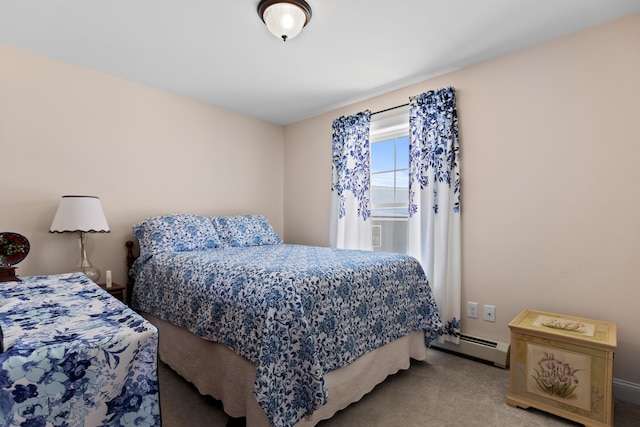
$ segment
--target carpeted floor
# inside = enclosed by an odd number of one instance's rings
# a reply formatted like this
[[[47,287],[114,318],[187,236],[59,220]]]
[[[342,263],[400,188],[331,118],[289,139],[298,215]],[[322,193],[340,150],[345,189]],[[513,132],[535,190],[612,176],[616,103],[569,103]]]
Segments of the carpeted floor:
[[[509,388],[509,371],[440,351],[432,349],[426,362],[413,362],[411,368],[391,376],[360,401],[339,412],[332,419],[319,422],[318,427],[401,426],[411,427],[448,426],[493,426],[497,427],[574,426],[579,424],[533,409],[512,408],[505,403]],[[220,402],[199,394],[196,389],[161,362],[159,369],[161,405],[163,427],[178,427],[225,426],[231,421],[223,411]],[[640,427],[640,406],[617,400],[615,404],[615,427]],[[233,420],[232,425],[242,425],[242,420]]]

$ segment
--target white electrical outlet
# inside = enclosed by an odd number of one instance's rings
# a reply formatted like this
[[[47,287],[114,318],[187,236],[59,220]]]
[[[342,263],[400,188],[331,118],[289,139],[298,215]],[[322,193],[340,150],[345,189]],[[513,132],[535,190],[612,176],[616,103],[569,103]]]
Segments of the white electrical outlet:
[[[495,311],[496,307],[492,305],[485,305],[484,308],[484,320],[487,321],[491,322],[495,322]]]
[[[467,317],[472,318],[478,318],[478,303],[474,302],[468,302],[467,307]]]

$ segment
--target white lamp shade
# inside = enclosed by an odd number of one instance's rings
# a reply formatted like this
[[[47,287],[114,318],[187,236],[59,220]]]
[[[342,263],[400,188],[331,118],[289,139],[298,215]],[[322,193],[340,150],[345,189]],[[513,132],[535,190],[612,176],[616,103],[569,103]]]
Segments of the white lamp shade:
[[[110,229],[103,211],[101,203],[99,198],[94,196],[63,196],[61,200],[50,229],[50,233],[59,232],[92,232],[109,233]]]
[[[263,17],[265,23],[270,32],[276,37],[286,41],[297,36],[305,25],[307,21],[307,16],[302,8],[296,5],[289,3],[275,3],[267,8],[264,12]]]

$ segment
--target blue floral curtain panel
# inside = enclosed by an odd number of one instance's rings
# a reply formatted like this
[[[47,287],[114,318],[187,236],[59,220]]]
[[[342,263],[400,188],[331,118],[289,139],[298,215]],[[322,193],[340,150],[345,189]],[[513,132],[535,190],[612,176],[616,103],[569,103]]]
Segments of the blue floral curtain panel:
[[[431,284],[445,329],[440,340],[459,343],[461,299],[460,169],[455,89],[450,87],[434,91],[430,91],[410,99],[410,158],[408,244],[407,253],[420,261]]]
[[[332,145],[333,167],[332,202],[331,237],[331,247],[347,249],[372,249],[371,234],[370,169],[370,157],[369,134],[371,118],[371,114],[369,110],[350,116],[345,116],[335,119],[333,123],[333,136]]]

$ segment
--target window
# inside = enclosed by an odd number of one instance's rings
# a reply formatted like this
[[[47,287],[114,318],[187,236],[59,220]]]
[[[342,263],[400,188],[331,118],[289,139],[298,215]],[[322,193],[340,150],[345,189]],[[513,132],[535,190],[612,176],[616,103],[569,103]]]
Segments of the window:
[[[407,217],[408,213],[409,136],[407,135],[371,143],[371,183],[372,217]]]
[[[406,236],[408,212],[409,156],[409,107],[407,106],[377,114],[372,118],[370,139],[371,171],[371,212],[374,235],[372,235],[374,250],[406,253]]]

